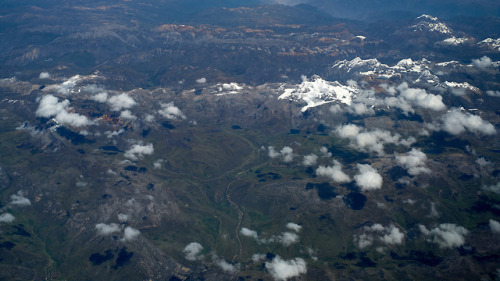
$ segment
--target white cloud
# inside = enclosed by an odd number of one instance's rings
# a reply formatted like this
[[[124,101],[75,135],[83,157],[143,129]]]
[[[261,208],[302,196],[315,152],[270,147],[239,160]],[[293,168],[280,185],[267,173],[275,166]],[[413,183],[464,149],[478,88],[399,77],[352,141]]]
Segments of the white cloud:
[[[402,244],[405,235],[396,226],[392,225],[385,227],[380,224],[374,224],[370,226],[365,226],[363,229],[364,232],[362,234],[354,236],[354,240],[358,247],[362,249],[370,246],[377,241],[382,243],[386,245],[397,245]]]
[[[489,225],[492,232],[495,233],[500,233],[500,222],[499,222],[495,220],[490,219],[489,221]]]
[[[464,113],[457,109],[452,109],[445,114],[442,118],[442,122],[441,129],[449,133],[454,135],[458,135],[466,131],[474,132],[475,134],[492,135],[496,133],[495,127],[490,123],[482,119],[481,117],[467,113]]]
[[[484,186],[482,188],[483,190],[492,192],[498,194],[500,194],[500,183],[499,181],[496,185]]]
[[[383,183],[382,177],[378,174],[376,170],[369,165],[367,164],[357,164],[357,167],[359,171],[359,174],[355,175],[354,178],[356,182],[356,184],[360,187],[362,191],[367,191],[371,190],[380,189],[382,186],[382,181]]]
[[[481,69],[485,69],[492,66],[493,65],[492,61],[489,57],[485,56],[484,56],[479,59],[474,59],[472,60],[472,64],[476,67]]]
[[[97,94],[105,91],[105,89],[95,84],[90,84],[92,85],[86,85],[81,88],[82,91],[87,92],[93,94]]]
[[[408,139],[402,139],[400,135],[396,133],[394,135],[390,132],[384,130],[376,129],[369,131],[363,128],[353,124],[347,124],[338,126],[335,131],[340,137],[350,139],[351,141],[351,145],[357,149],[364,152],[374,152],[380,155],[384,155],[384,144],[393,144],[400,145],[409,146],[417,140],[413,137],[409,137]]]
[[[286,246],[296,243],[299,241],[299,237],[297,234],[290,232],[284,232],[280,234],[281,235],[271,237],[268,241],[271,242],[277,242],[282,244]]]
[[[194,261],[199,260],[203,258],[203,255],[200,255],[200,254],[203,249],[203,247],[200,243],[196,242],[192,242],[185,247],[183,251],[185,253],[185,257],[187,260]]]
[[[61,102],[59,102],[58,98],[52,95],[46,95],[41,98],[39,102],[39,106],[36,111],[37,116],[46,118],[53,117],[56,121],[76,127],[86,126],[94,124],[94,122],[90,121],[87,117],[73,112],[67,112],[72,109],[69,106],[69,101],[65,100]]]
[[[125,222],[128,221],[129,217],[129,215],[120,213],[117,216],[119,221],[121,222]]]
[[[425,153],[418,149],[413,148],[407,155],[396,155],[396,159],[397,163],[407,169],[409,174],[414,176],[423,173],[430,173],[430,171],[425,165],[425,161],[428,159]]]
[[[126,111],[122,111],[120,115],[120,118],[123,119],[129,120],[133,121],[137,119],[137,117],[132,114],[130,110],[124,110]]]
[[[182,119],[186,119],[186,117],[179,108],[175,106],[173,102],[172,102],[165,104],[163,103],[161,104],[162,108],[157,112],[164,117],[171,120],[176,120],[180,118]]]
[[[437,244],[442,248],[450,248],[459,247],[465,244],[465,238],[464,236],[468,234],[468,230],[463,227],[454,224],[448,223],[444,223],[433,229],[429,230],[423,225],[419,225],[419,229],[420,229],[422,233],[430,237],[426,240]]]
[[[275,280],[283,281],[294,277],[301,276],[299,275],[307,273],[307,269],[306,262],[301,258],[297,258],[290,260],[283,260],[280,256],[276,256],[272,261],[265,264],[266,268]]]
[[[252,257],[252,261],[255,263],[259,262],[266,259],[266,254],[260,254],[256,253],[258,254],[253,254]]]
[[[43,89],[44,92],[55,92],[62,95],[68,95],[73,92],[74,89],[77,83],[81,81],[82,79],[80,75],[76,75],[59,84],[51,85],[48,86]]]
[[[302,228],[303,227],[299,225],[291,222],[289,223],[287,223],[286,227],[291,230],[294,230],[296,232],[300,232]]]
[[[50,78],[50,74],[47,72],[41,72],[39,75],[39,79],[46,79]]]
[[[328,148],[323,146],[320,148],[320,152],[321,152],[323,157],[332,157],[332,153],[328,151]]]
[[[136,103],[134,99],[128,95],[124,93],[121,93],[123,94],[113,96],[108,99],[107,101],[113,111],[119,111],[123,109],[128,109],[134,106]]]
[[[363,103],[352,103],[348,108],[348,112],[352,114],[361,116],[364,115],[375,115],[375,112],[373,108],[372,107],[368,107]]]
[[[304,157],[303,162],[302,162],[304,166],[312,166],[316,164],[318,157],[316,154],[310,154],[305,156]]]
[[[238,269],[237,265],[234,265],[229,263],[225,260],[217,257],[214,257],[214,264],[220,268],[225,272],[230,273],[235,273],[239,270]]]
[[[142,145],[138,144],[134,144],[130,149],[125,152],[124,156],[129,159],[133,160],[137,160],[145,155],[149,155],[153,154],[154,151],[153,144]]]
[[[499,97],[500,97],[500,91],[495,91],[490,90],[486,91],[486,93],[488,96]]]
[[[269,157],[274,158],[281,156],[283,161],[287,163],[292,162],[293,160],[294,155],[293,153],[293,149],[287,146],[283,147],[280,152],[277,152],[272,145],[268,147],[269,152],[268,153]]]
[[[23,196],[23,192],[22,191],[18,191],[18,193],[13,195],[11,195],[11,200],[10,204],[14,205],[23,206],[27,206],[31,205],[31,201],[27,198]]]
[[[436,111],[444,110],[446,107],[442,101],[442,96],[439,95],[429,94],[423,89],[414,88],[410,88],[406,82],[401,83],[396,89],[400,92],[401,97],[415,105],[424,108],[430,109]]]
[[[5,213],[0,215],[0,223],[10,223],[14,221],[15,219],[15,218],[12,214],[8,213]]]
[[[106,103],[108,100],[108,93],[104,92],[102,92],[97,94],[96,94],[90,97],[90,99],[101,103]]]
[[[248,229],[248,228],[243,227],[240,231],[241,234],[245,236],[253,238],[257,240],[258,238],[258,233],[256,231]]]
[[[319,166],[316,170],[316,175],[321,176],[329,177],[330,178],[334,181],[338,183],[343,183],[350,182],[351,180],[349,176],[342,171],[342,167],[341,163],[335,160],[333,161],[334,165],[335,166],[329,167],[331,166]]]
[[[105,235],[110,235],[116,232],[120,232],[121,230],[121,226],[115,223],[108,224],[100,223],[95,225],[96,230],[98,235],[107,236]]]
[[[487,160],[483,157],[481,157],[477,159],[476,162],[479,166],[484,167],[492,164],[493,163]]]
[[[204,78],[200,78],[196,80],[196,83],[201,84],[203,84],[207,82],[207,79],[203,77]]]
[[[124,236],[122,240],[123,241],[130,241],[134,240],[140,235],[140,231],[136,229],[129,226],[127,226],[124,231]]]

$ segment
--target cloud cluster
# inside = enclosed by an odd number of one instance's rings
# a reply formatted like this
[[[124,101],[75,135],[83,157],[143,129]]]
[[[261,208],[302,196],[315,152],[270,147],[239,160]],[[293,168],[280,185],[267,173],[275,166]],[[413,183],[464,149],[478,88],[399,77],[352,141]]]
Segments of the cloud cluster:
[[[95,225],[95,229],[97,230],[97,234],[100,235],[105,236],[110,235],[114,233],[122,231],[121,230],[121,226],[115,223],[108,224],[102,223],[100,223]]]
[[[134,99],[128,95],[124,93],[121,93],[123,94],[113,96],[108,99],[107,102],[110,106],[112,111],[119,111],[123,109],[128,109],[136,105],[136,103]]]
[[[484,56],[478,59],[473,59],[472,61],[472,65],[474,65],[476,67],[481,69],[485,69],[492,66],[493,64],[492,60],[488,57],[486,56]]]
[[[183,251],[185,253],[185,257],[187,260],[194,261],[199,260],[203,258],[203,255],[200,254],[203,249],[203,247],[200,243],[196,242],[192,242],[186,246]]]
[[[121,112],[120,117],[122,119],[133,121],[134,121],[138,118],[135,115],[134,116],[130,110],[125,110]]]
[[[486,91],[486,94],[489,96],[496,97],[500,97],[500,91],[497,91],[490,90]]]
[[[384,144],[393,144],[400,145],[409,146],[417,140],[413,137],[409,137],[408,139],[402,139],[400,135],[396,133],[394,135],[388,131],[377,129],[370,131],[356,125],[352,124],[338,126],[335,131],[340,137],[345,138],[351,140],[351,145],[357,149],[364,152],[374,152],[380,155],[385,155],[384,148]]]
[[[0,215],[0,223],[10,223],[14,221],[15,219],[15,218],[12,214],[8,213],[4,213]]]
[[[60,84],[50,85],[44,88],[43,91],[46,92],[55,92],[62,95],[68,95],[72,93],[77,83],[81,81],[82,77],[79,75],[75,75],[67,80]],[[41,72],[40,77],[42,74]]]
[[[338,183],[343,183],[350,182],[351,180],[349,176],[342,171],[342,167],[341,163],[336,160],[333,160],[334,166],[319,166],[316,170],[316,175],[321,176],[328,177],[332,179],[334,181]]]
[[[24,197],[23,193],[22,191],[18,191],[18,193],[13,195],[11,195],[11,200],[10,204],[20,206],[27,206],[31,205],[31,202],[28,198]]]
[[[173,102],[171,102],[166,104],[164,103],[161,104],[162,109],[161,109],[157,112],[164,117],[170,120],[185,119],[186,119],[186,117],[179,108],[175,106]]]
[[[495,127],[490,123],[482,119],[481,117],[467,113],[462,112],[458,109],[454,108],[446,113],[442,118],[442,124],[437,126],[441,129],[453,135],[458,135],[468,131],[475,133],[475,134],[492,135],[496,133]]]
[[[90,97],[90,99],[96,101],[96,102],[105,103],[108,101],[108,93],[104,92],[100,92],[102,93],[98,93]]]
[[[282,151],[277,152],[273,146],[269,146],[268,149],[269,152],[268,153],[269,157],[273,158],[282,157],[282,160],[286,163],[292,162],[293,160],[294,155],[293,153],[293,149],[287,146],[284,147],[280,150]]]
[[[299,235],[295,234],[300,232],[303,227],[299,225],[291,222],[285,226],[290,230],[295,231],[293,232],[286,231],[278,235],[272,235],[269,239],[263,238],[259,238],[258,232],[244,227],[240,230],[240,234],[244,236],[249,237],[255,239],[259,243],[279,243],[288,246],[295,243],[299,242]]]
[[[500,182],[496,183],[498,184],[487,186],[483,186],[482,189],[486,191],[492,192],[498,194],[500,194]]]
[[[362,116],[363,115],[375,115],[375,110],[373,109],[373,105],[372,107],[367,107],[367,105],[363,103],[352,103],[347,109],[348,112],[354,115]],[[333,107],[329,110],[335,111],[338,109],[335,107]]]
[[[415,176],[424,173],[430,173],[430,171],[425,165],[425,161],[428,159],[425,153],[418,149],[413,148],[407,155],[396,155],[396,159],[397,163],[407,169],[409,174]]]
[[[142,145],[140,144],[134,144],[130,149],[125,152],[124,156],[129,159],[133,160],[137,160],[141,158],[145,155],[149,155],[153,154],[154,151],[153,144]]]
[[[312,166],[316,164],[318,157],[317,155],[312,153],[313,154],[311,154],[304,156],[303,162],[302,162],[304,166]]]
[[[279,281],[283,281],[294,277],[301,276],[299,275],[307,273],[307,266],[305,261],[301,258],[297,258],[290,260],[283,260],[280,256],[276,256],[271,262],[266,262],[265,264],[266,268],[275,280]]]
[[[419,225],[419,229],[424,235],[428,236],[427,241],[432,242],[438,244],[442,248],[450,248],[459,247],[465,244],[465,238],[464,236],[468,234],[468,230],[463,227],[454,224],[448,223],[444,223],[430,230],[423,225]]]
[[[225,272],[228,273],[233,274],[237,272],[239,267],[239,264],[234,265],[234,264],[229,263],[225,260],[219,257],[215,254],[213,254],[212,257],[213,263]]]
[[[499,222],[495,220],[490,219],[489,221],[489,225],[492,232],[495,233],[500,233],[500,222]]]
[[[355,180],[357,185],[361,188],[362,191],[366,191],[380,189],[382,186],[383,181],[381,175],[377,173],[377,172],[374,168],[367,164],[357,164],[357,166],[359,173],[354,176],[354,180]]]
[[[52,117],[58,122],[69,125],[75,127],[87,126],[95,123],[90,120],[85,116],[72,112],[68,111],[72,109],[69,106],[70,102],[67,100],[60,102],[58,98],[52,95],[45,95],[40,99],[38,108],[35,113],[39,117],[49,118]]]
[[[397,245],[402,244],[405,235],[397,227],[392,224],[386,227],[380,224],[374,224],[371,226],[367,226],[363,227],[364,233],[354,236],[354,240],[358,247],[362,249],[372,245],[376,241],[380,242],[386,245]]]

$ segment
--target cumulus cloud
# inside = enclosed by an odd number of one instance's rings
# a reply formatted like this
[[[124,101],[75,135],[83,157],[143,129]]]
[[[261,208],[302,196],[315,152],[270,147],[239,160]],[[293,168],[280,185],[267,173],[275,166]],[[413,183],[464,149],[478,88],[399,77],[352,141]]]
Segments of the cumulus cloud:
[[[486,91],[486,94],[489,96],[496,97],[500,97],[500,91],[495,91],[490,90]]]
[[[424,235],[428,236],[427,241],[438,244],[442,248],[450,248],[459,247],[465,244],[465,238],[464,236],[468,234],[468,230],[463,227],[454,224],[448,223],[444,223],[430,230],[423,225],[419,225],[419,229]]]
[[[103,92],[96,94],[90,97],[92,98],[89,99],[102,103],[106,103],[108,100],[108,93],[104,92]]]
[[[176,120],[180,118],[182,119],[186,119],[186,117],[179,108],[175,106],[173,102],[172,102],[165,104],[163,103],[161,104],[162,108],[157,112],[164,117],[171,120]]]
[[[274,148],[273,146],[269,146],[268,149],[269,152],[268,153],[269,157],[274,158],[278,157],[282,157],[282,160],[287,163],[292,162],[293,160],[294,155],[293,153],[293,149],[287,146],[283,147],[280,152],[277,152]]]
[[[472,60],[472,64],[476,67],[481,69],[485,69],[492,66],[493,65],[492,61],[489,57],[485,56],[484,56],[479,59],[474,59]]]
[[[214,264],[224,271],[224,272],[231,273],[236,273],[238,270],[238,265],[234,265],[229,263],[225,260],[216,256],[217,255],[213,255],[212,257]]]
[[[248,229],[248,228],[243,227],[240,231],[240,235],[241,234],[245,236],[253,238],[257,240],[258,238],[258,233],[256,231]]]
[[[498,184],[487,186],[483,186],[482,188],[483,190],[492,192],[498,194],[500,194],[500,182],[496,183]]]
[[[203,258],[203,255],[200,254],[203,249],[203,247],[200,243],[196,242],[192,242],[186,246],[183,251],[185,253],[185,257],[187,260],[194,261],[199,260]]]
[[[320,152],[321,152],[323,157],[328,157],[326,158],[332,157],[332,153],[328,151],[328,148],[323,146],[320,148]]]
[[[20,206],[27,206],[31,205],[31,201],[28,198],[24,197],[23,193],[22,191],[18,191],[17,194],[11,195],[11,200],[10,204]]]
[[[86,85],[81,88],[82,91],[93,94],[97,94],[105,91],[106,90],[102,87],[95,84],[89,84],[91,85]]]
[[[367,107],[367,105],[363,103],[352,103],[348,108],[348,112],[354,115],[360,115],[358,116],[367,115],[375,115],[375,111],[374,111],[373,107]]]
[[[207,79],[205,78],[200,78],[196,80],[196,83],[201,84],[203,84],[207,82]]]
[[[401,83],[396,89],[400,91],[400,95],[406,100],[417,106],[425,108],[436,111],[444,110],[446,107],[442,101],[442,96],[439,95],[429,94],[423,89],[414,88],[410,88],[406,82]]]
[[[253,254],[252,257],[252,261],[255,263],[259,262],[266,259],[266,254],[260,254],[256,253],[258,254]]]
[[[47,72],[41,72],[39,75],[39,79],[46,79],[50,78],[50,74]]]
[[[73,92],[74,89],[77,83],[81,81],[82,79],[80,75],[76,75],[59,84],[51,85],[48,86],[43,89],[44,92],[55,92],[62,95],[68,95]]]
[[[110,106],[112,111],[119,111],[123,109],[128,109],[134,106],[136,103],[134,99],[128,95],[124,93],[121,93],[123,94],[113,96],[108,99],[107,101]]]
[[[499,222],[495,220],[490,219],[489,221],[489,225],[492,232],[495,233],[500,233],[500,222]]]
[[[137,117],[136,116],[132,114],[130,110],[125,110],[121,112],[120,117],[122,119],[129,120],[133,121],[137,119]]]
[[[92,125],[94,123],[85,116],[75,113],[67,111],[72,109],[69,106],[69,101],[65,100],[61,102],[59,102],[58,98],[52,95],[45,95],[40,99],[38,107],[35,113],[39,117],[43,117],[48,118],[53,117],[58,122],[72,126],[77,127]]]
[[[333,161],[334,165],[335,166],[319,166],[316,170],[316,175],[321,176],[328,177],[332,179],[334,181],[338,183],[343,183],[350,182],[351,180],[349,176],[342,171],[342,167],[341,163],[336,160]]]
[[[462,112],[458,109],[454,108],[446,113],[442,118],[442,123],[440,126],[441,129],[453,135],[458,135],[463,133],[469,131],[476,134],[491,135],[495,134],[496,132],[495,128],[492,124],[478,116],[467,113]]]
[[[95,229],[97,230],[97,234],[100,235],[105,236],[110,235],[114,233],[122,231],[121,230],[121,226],[115,223],[108,224],[102,223],[100,223],[95,225]]]
[[[287,223],[286,227],[291,230],[294,230],[296,232],[300,232],[302,228],[303,227],[299,225],[291,222],[289,223]]]
[[[10,223],[14,221],[15,219],[15,218],[12,214],[8,213],[5,213],[0,215],[0,223]]]
[[[124,236],[122,239],[122,241],[130,241],[134,240],[140,235],[140,231],[136,229],[129,226],[127,226],[124,231]]]
[[[370,226],[365,226],[363,229],[364,232],[362,234],[354,236],[354,240],[357,246],[362,249],[370,246],[376,242],[380,242],[386,245],[395,245],[402,244],[404,238],[404,234],[396,226],[392,225],[385,227],[380,224],[374,224]]]
[[[280,256],[276,256],[271,262],[266,262],[265,264],[266,268],[275,280],[279,281],[283,281],[307,273],[307,266],[305,261],[301,258],[297,258],[290,260],[283,260]]]
[[[377,172],[374,168],[367,164],[357,164],[357,167],[359,171],[359,174],[355,175],[354,178],[356,182],[356,184],[360,187],[362,191],[366,191],[380,189],[382,186],[383,181],[381,176]]]
[[[125,222],[128,221],[129,217],[129,215],[120,213],[117,216],[119,221],[121,222]]]
[[[396,159],[397,163],[407,169],[409,174],[415,176],[419,174],[426,173],[430,173],[430,170],[425,166],[425,162],[427,158],[426,154],[419,149],[412,148],[412,150],[406,155],[396,155]]]
[[[284,246],[288,246],[292,244],[296,243],[299,241],[299,237],[297,234],[290,232],[284,232],[279,235],[275,236],[273,236],[267,241],[271,242],[275,242],[283,244]]]
[[[149,155],[153,154],[154,151],[153,144],[142,145],[140,144],[134,144],[130,149],[125,152],[124,156],[129,159],[133,160],[137,160],[145,155]]]
[[[400,135],[396,133],[394,135],[388,131],[377,129],[370,131],[356,125],[352,124],[338,126],[335,131],[340,137],[350,139],[351,141],[351,145],[357,149],[364,152],[374,152],[380,155],[385,155],[384,148],[384,144],[393,144],[400,145],[409,146],[417,140],[413,137],[409,137],[408,139],[402,139]]]
[[[316,164],[318,157],[316,154],[310,154],[305,156],[304,157],[303,162],[302,162],[304,166],[312,166]]]

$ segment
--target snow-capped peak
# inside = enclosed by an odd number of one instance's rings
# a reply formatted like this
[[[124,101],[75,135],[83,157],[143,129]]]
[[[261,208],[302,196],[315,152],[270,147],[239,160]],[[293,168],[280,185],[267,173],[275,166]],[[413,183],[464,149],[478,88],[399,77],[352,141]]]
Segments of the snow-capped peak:
[[[490,38],[486,38],[488,39],[483,40],[477,44],[480,45],[482,47],[486,47],[491,49],[495,49],[498,51],[500,51],[500,38],[494,39]]]
[[[422,16],[417,17],[417,19],[426,19],[434,21],[438,21],[438,18],[437,17],[433,17],[429,15],[425,14],[420,15]]]
[[[453,31],[449,28],[443,23],[438,20],[438,18],[427,15],[424,15],[426,14],[420,16],[416,19],[421,20],[416,24],[410,27],[414,32],[419,31],[423,31],[425,30],[431,32],[437,32],[443,34],[451,34],[452,32]]]

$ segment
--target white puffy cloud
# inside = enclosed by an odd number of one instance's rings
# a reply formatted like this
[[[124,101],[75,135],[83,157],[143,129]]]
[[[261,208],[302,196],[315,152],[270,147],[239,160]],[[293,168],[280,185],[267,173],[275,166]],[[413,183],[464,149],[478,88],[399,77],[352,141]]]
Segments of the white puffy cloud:
[[[10,223],[14,221],[15,219],[15,218],[12,214],[8,213],[4,213],[0,215],[0,223]]]
[[[173,102],[172,102],[165,104],[163,103],[161,104],[162,108],[157,112],[164,117],[171,120],[176,120],[180,118],[182,119],[186,119],[186,117],[179,108],[175,106]]]
[[[332,157],[332,153],[328,151],[328,148],[323,146],[320,148],[320,152],[321,152],[323,157]]]
[[[119,221],[121,222],[125,222],[128,221],[129,217],[129,215],[120,213],[117,216]]]
[[[455,108],[446,113],[442,118],[441,129],[449,133],[454,135],[458,135],[467,131],[473,132],[474,134],[492,135],[496,133],[495,127],[490,123],[482,119],[481,117],[467,113],[464,113],[459,110]]]
[[[333,161],[334,165],[335,166],[319,166],[316,170],[316,175],[321,176],[329,177],[330,178],[334,181],[338,183],[343,183],[350,182],[351,180],[349,176],[342,171],[342,167],[341,163],[335,160]]]
[[[105,90],[104,88],[95,84],[89,84],[91,85],[86,85],[81,88],[82,91],[93,94],[96,94],[104,92]]]
[[[384,130],[376,129],[369,131],[363,128],[353,124],[347,124],[338,126],[335,131],[340,137],[350,139],[351,141],[351,145],[357,149],[364,152],[374,152],[380,155],[384,155],[384,144],[393,144],[400,145],[409,146],[417,140],[413,137],[409,137],[408,139],[402,139],[400,135],[396,133],[394,135],[390,132]]]
[[[476,162],[479,166],[484,167],[492,164],[493,163],[487,160],[483,157],[481,157],[477,159]]]
[[[483,190],[492,192],[498,194],[500,194],[500,182],[496,183],[498,184],[487,186],[483,186],[482,188]]]
[[[136,105],[136,103],[134,99],[128,95],[124,93],[121,93],[123,94],[113,96],[108,99],[107,101],[110,106],[112,111],[119,111],[123,109],[128,109]]]
[[[39,106],[35,112],[37,116],[46,118],[53,117],[57,121],[61,123],[76,127],[86,126],[95,124],[85,116],[71,112],[67,111],[72,109],[69,106],[69,101],[65,100],[61,102],[59,102],[58,98],[52,95],[46,95],[41,98],[39,102]]]
[[[186,246],[183,251],[185,253],[185,257],[187,260],[194,261],[199,260],[203,258],[203,255],[200,255],[201,251],[203,250],[203,246],[200,243],[196,242],[192,242]]]
[[[207,82],[207,79],[203,77],[204,78],[200,78],[196,80],[196,83],[201,84],[203,84]]]
[[[243,227],[240,231],[240,235],[241,234],[245,236],[253,238],[257,240],[258,238],[258,233],[256,231],[248,229],[248,228]]]
[[[253,254],[252,257],[252,261],[255,263],[259,262],[266,259],[266,254],[260,254],[256,253],[258,254]]]
[[[499,222],[495,220],[490,219],[489,221],[489,225],[492,232],[495,233],[500,233],[500,222]]]
[[[373,108],[372,107],[368,107],[363,103],[352,103],[348,108],[348,112],[352,114],[361,116],[364,115],[375,115],[375,112]]]
[[[46,79],[50,78],[50,74],[47,72],[41,72],[39,75],[39,79]]]
[[[367,164],[357,164],[357,167],[359,171],[359,174],[355,175],[354,178],[356,182],[356,184],[360,187],[362,191],[367,191],[371,190],[380,189],[382,186],[383,181],[381,176],[377,172],[374,168]]]
[[[62,95],[68,95],[73,92],[74,89],[77,83],[81,81],[82,79],[80,75],[76,75],[59,84],[51,85],[48,86],[43,89],[44,92],[55,92]]]
[[[299,275],[307,273],[307,266],[305,261],[301,258],[297,258],[290,260],[283,260],[280,256],[276,256],[271,262],[266,262],[265,266],[274,279],[278,281],[283,281],[294,277],[301,276]]]
[[[406,82],[401,83],[396,89],[400,92],[400,96],[414,105],[424,108],[436,111],[444,110],[446,107],[442,101],[442,96],[439,95],[429,94],[423,89],[414,88],[410,88]]]
[[[283,147],[280,152],[277,152],[272,145],[268,147],[269,152],[268,153],[269,157],[274,158],[281,156],[283,161],[287,163],[292,162],[293,160],[294,155],[293,153],[293,149],[287,146]]]
[[[121,226],[115,223],[108,224],[102,223],[100,223],[95,225],[96,231],[97,229],[97,234],[100,235],[104,236],[114,234],[112,233],[120,232],[121,230]]]
[[[23,193],[22,191],[18,191],[18,193],[13,195],[11,195],[11,200],[10,204],[14,205],[23,206],[27,206],[31,205],[31,201],[28,198],[24,197]]]
[[[490,90],[486,91],[486,93],[488,96],[499,97],[500,97],[500,91],[497,91]]]
[[[125,152],[124,156],[129,159],[133,160],[137,160],[145,155],[149,155],[153,154],[154,151],[153,144],[142,145],[140,144],[134,144],[130,149]]]
[[[370,226],[365,226],[363,229],[363,233],[359,235],[354,235],[354,240],[357,246],[362,249],[372,245],[373,243],[378,242],[382,243],[386,245],[395,245],[402,244],[405,235],[397,227],[392,224],[386,227],[380,224],[374,224]]]
[[[224,272],[231,273],[236,273],[238,270],[238,265],[234,265],[229,263],[225,260],[220,258],[215,255],[212,257],[214,264],[224,271]]]
[[[271,242],[275,242],[280,243],[286,246],[296,243],[299,241],[299,237],[297,234],[290,232],[284,232],[279,235],[271,237],[268,241]]]
[[[464,236],[468,234],[468,230],[461,226],[449,223],[444,223],[430,230],[429,230],[423,225],[419,225],[419,228],[422,233],[430,237],[426,240],[437,244],[442,248],[450,248],[459,247],[465,244],[465,238]]]
[[[304,157],[303,162],[302,162],[304,166],[312,166],[316,164],[318,157],[316,154],[310,154],[305,156]]]
[[[488,57],[486,56],[484,56],[478,59],[474,59],[472,60],[472,64],[476,67],[481,69],[485,69],[492,66],[493,64],[492,60]]]
[[[136,229],[129,226],[127,226],[124,231],[124,236],[122,239],[122,241],[130,241],[134,240],[140,235],[140,231]]]
[[[409,174],[414,176],[423,173],[430,173],[430,171],[425,165],[425,161],[428,159],[425,153],[418,149],[413,148],[407,155],[396,155],[396,159],[397,163],[407,169]]]
[[[101,103],[106,103],[108,100],[108,93],[104,92],[100,92],[102,93],[98,93],[90,97],[90,99]]]
[[[122,119],[130,120],[133,121],[137,119],[138,118],[134,115],[132,113],[130,110],[125,110],[121,112],[120,117]]]
[[[293,230],[297,232],[300,232],[302,228],[303,227],[299,225],[291,222],[289,223],[287,223],[286,227],[291,230]]]

